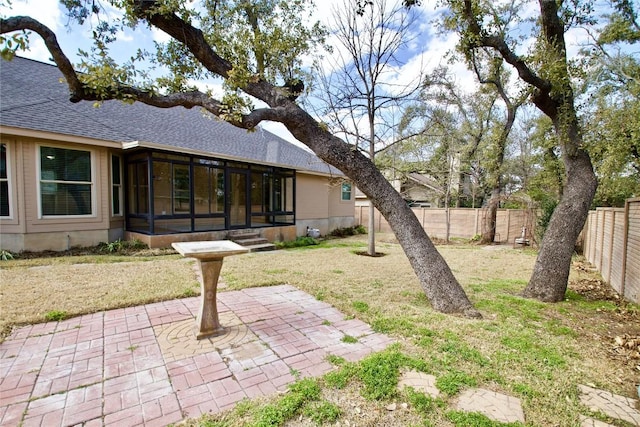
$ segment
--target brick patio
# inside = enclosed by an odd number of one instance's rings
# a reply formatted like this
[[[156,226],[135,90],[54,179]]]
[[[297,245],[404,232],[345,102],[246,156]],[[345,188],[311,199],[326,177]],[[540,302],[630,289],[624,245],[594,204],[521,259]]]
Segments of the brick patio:
[[[273,394],[295,380],[294,374],[301,377],[322,375],[333,368],[325,359],[330,354],[341,356],[350,361],[358,360],[372,352],[382,350],[393,341],[386,336],[373,332],[368,325],[356,319],[346,320],[338,310],[291,286],[284,285],[218,293],[218,307],[222,324],[229,329],[225,336],[197,341],[192,330],[200,298],[188,298],[86,315],[62,321],[27,326],[16,330],[0,346],[0,426],[62,426],[82,424],[86,426],[129,425],[162,426],[205,413],[222,411],[231,408],[242,399]],[[341,342],[345,334],[359,339],[353,344]]]

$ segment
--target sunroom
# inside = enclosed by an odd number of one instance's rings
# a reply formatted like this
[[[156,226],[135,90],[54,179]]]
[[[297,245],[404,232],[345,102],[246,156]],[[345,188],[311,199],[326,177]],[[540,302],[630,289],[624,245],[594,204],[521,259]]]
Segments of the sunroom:
[[[125,209],[126,213],[126,230],[149,235],[159,235],[295,225],[295,170],[201,156],[150,150],[143,150],[125,156],[124,181],[126,185]]]

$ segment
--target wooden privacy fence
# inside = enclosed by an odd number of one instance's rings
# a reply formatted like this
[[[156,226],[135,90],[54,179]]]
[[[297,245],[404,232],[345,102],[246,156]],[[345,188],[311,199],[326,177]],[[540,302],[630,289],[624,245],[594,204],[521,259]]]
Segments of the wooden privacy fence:
[[[584,254],[588,261],[598,269],[605,280],[620,294],[630,301],[640,304],[640,198],[626,200],[625,208],[598,208],[594,211],[590,211],[584,230]]]
[[[495,242],[504,243],[514,243],[515,239],[521,237],[523,227],[526,227],[526,237],[531,240],[533,228],[536,220],[533,210],[498,209]],[[460,238],[471,239],[475,236],[481,234],[485,217],[488,213],[488,209],[476,208],[450,208],[449,212],[450,220],[450,229],[449,234],[450,238]],[[446,239],[446,210],[442,208],[411,208],[430,237],[442,239]],[[357,224],[368,227],[369,206],[355,206],[355,219]],[[376,209],[374,217],[377,232],[391,232],[391,228],[384,217]]]

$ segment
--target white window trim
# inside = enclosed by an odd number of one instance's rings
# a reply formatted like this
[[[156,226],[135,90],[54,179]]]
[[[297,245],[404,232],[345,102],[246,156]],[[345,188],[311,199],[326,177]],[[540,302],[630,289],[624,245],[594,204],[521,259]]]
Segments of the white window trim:
[[[72,148],[68,146],[52,144],[36,144],[36,156],[37,178],[37,197],[38,219],[64,219],[87,218],[95,218],[97,214],[96,176],[96,154],[95,150],[87,149]],[[42,183],[41,168],[41,147],[55,148],[71,150],[85,151],[90,153],[91,171],[91,214],[85,215],[44,215],[42,207],[42,196],[41,187]],[[54,183],[77,184],[86,184],[86,182],[70,181],[47,180],[47,182]]]
[[[111,210],[112,216],[117,217],[122,217],[124,214],[124,162],[122,156],[117,154],[111,153],[109,167],[110,165],[110,174],[109,172],[110,179],[110,200]],[[117,158],[120,165],[119,172],[120,170],[120,184],[115,184],[112,176],[113,170],[113,164],[114,158]],[[119,206],[120,212],[113,212],[113,192],[116,185],[118,186]]]
[[[13,196],[12,175],[12,169],[11,146],[13,145],[6,142],[0,142],[0,144],[5,145],[6,149],[5,153],[6,155],[6,167],[7,177],[6,179],[8,191],[7,198],[8,196],[9,212],[7,216],[0,216],[0,219],[6,220],[10,220],[14,219],[14,207],[15,205]]]
[[[354,187],[352,182],[347,181],[343,181],[340,185],[340,201],[346,203],[350,202],[352,201],[354,196],[353,191],[354,193]],[[343,185],[345,184],[349,184],[350,186],[350,193],[349,191],[350,196],[349,199],[344,199],[343,196],[345,192],[343,190]]]

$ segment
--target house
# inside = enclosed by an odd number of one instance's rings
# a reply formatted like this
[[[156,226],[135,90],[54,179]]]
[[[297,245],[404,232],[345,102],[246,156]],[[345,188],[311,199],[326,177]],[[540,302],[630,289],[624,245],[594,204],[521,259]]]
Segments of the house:
[[[438,207],[444,193],[440,185],[437,181],[428,175],[415,172],[404,173],[399,176],[392,171],[384,174],[396,191],[398,191],[410,207]],[[369,206],[369,199],[362,191],[356,188],[355,192],[356,206]]]
[[[262,129],[251,132],[237,128],[198,109],[173,108],[161,109],[138,103],[129,104],[110,100],[96,107],[92,102],[71,103],[68,99],[68,89],[55,66],[17,57],[10,61],[0,61],[0,249],[15,251],[63,250],[77,246],[88,246],[120,239],[138,239],[152,247],[164,247],[175,241],[210,240],[225,239],[230,230],[253,230],[269,240],[290,240],[305,233],[307,227],[318,228],[322,234],[354,224],[354,199],[350,183],[340,171],[326,164],[312,153]]]

